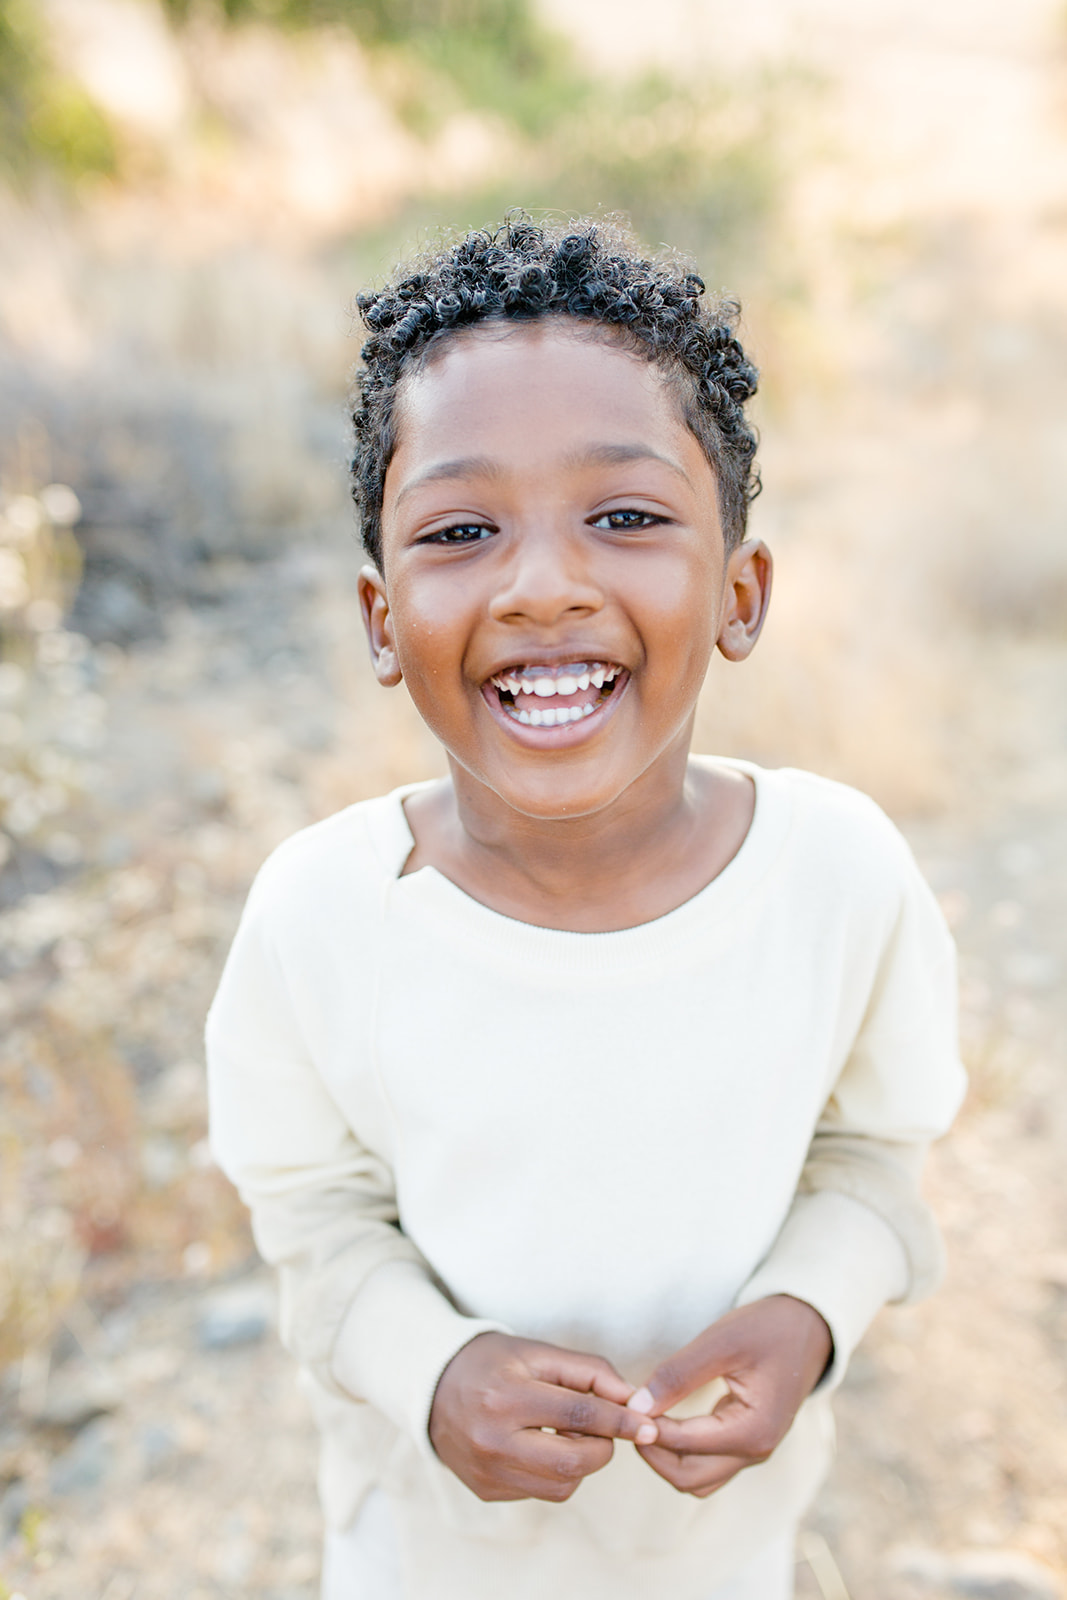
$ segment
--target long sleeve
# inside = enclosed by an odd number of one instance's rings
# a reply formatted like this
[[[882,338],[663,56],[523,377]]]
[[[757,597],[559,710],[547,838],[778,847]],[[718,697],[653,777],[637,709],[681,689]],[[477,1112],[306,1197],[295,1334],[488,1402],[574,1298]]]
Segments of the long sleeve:
[[[944,1251],[937,1225],[919,1190],[919,1178],[931,1140],[947,1130],[962,1097],[966,1081],[958,1056],[955,951],[937,905],[909,859],[907,891],[884,949],[860,1029],[820,1118],[800,1176],[794,1202],[771,1251],[737,1296],[737,1305],[782,1292],[804,1300],[820,1311],[834,1335],[834,1360],[823,1384],[832,1387],[843,1376],[849,1357],[879,1309],[888,1302],[915,1302],[936,1288],[944,1269]]]
[[[909,1256],[901,1237],[876,1209],[830,1184],[798,1193],[772,1249],[737,1296],[736,1305],[745,1305],[772,1295],[788,1294],[813,1306],[827,1322],[833,1341],[833,1360],[821,1386],[834,1388],[844,1375],[851,1356],[878,1311],[887,1303],[909,1298]],[[915,1185],[900,1180],[898,1200],[910,1189],[916,1208],[923,1207]],[[843,1164],[836,1172],[847,1182],[851,1169]],[[864,1171],[870,1150],[859,1167]],[[937,1234],[931,1217],[928,1225]]]
[[[441,1290],[420,1252],[401,1229],[393,1174],[385,1160],[358,1137],[332,1097],[316,1058],[318,1042],[278,956],[267,895],[258,884],[251,897],[208,1019],[207,1036],[212,1147],[217,1160],[249,1207],[259,1253],[280,1272],[282,1342],[325,1388],[346,1397],[365,1399],[422,1442],[434,1386],[444,1366],[469,1339],[500,1324],[463,1316]],[[344,1360],[346,1344],[358,1351],[358,1361]],[[365,1307],[365,1316],[351,1316],[353,1305]],[[334,1358],[341,1340],[340,1371]]]

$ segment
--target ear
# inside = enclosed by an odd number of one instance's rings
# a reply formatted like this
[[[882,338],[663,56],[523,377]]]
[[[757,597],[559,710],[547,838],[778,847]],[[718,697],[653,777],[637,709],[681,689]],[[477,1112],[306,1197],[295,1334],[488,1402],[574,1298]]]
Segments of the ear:
[[[719,650],[726,659],[737,662],[745,660],[751,652],[760,634],[769,603],[772,584],[773,562],[769,551],[761,540],[745,541],[733,551],[727,561],[723,611],[717,642]]]
[[[367,565],[362,568],[358,581],[359,603],[376,677],[382,686],[393,687],[400,683],[402,676],[397,656],[391,614],[384,579],[375,566]]]

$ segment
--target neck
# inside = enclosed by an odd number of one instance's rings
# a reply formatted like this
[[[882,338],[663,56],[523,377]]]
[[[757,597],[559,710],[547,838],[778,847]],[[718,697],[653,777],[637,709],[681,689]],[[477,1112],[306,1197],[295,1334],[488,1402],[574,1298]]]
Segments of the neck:
[[[700,890],[728,864],[743,842],[752,817],[755,790],[749,778],[727,768],[688,768],[689,727],[682,737],[620,795],[603,807],[579,817],[545,818],[520,814],[461,769],[454,769],[453,782],[411,797],[406,810],[416,842],[403,871],[409,873],[430,865],[471,896],[504,915],[542,926],[581,932],[603,932],[635,926],[668,913]]]
[[[696,808],[688,774],[688,729],[685,737],[609,804],[583,816],[545,818],[517,813],[462,769],[453,768],[456,845],[471,863],[523,885],[545,904],[571,904],[580,899],[600,899],[606,890],[616,896],[630,880],[647,882],[660,857],[672,854],[693,829]]]

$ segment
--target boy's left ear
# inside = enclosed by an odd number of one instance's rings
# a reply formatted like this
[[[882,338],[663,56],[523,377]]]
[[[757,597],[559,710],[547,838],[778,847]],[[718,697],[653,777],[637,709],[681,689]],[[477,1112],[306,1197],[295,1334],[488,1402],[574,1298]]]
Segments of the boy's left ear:
[[[716,644],[724,657],[735,662],[743,661],[751,652],[760,634],[768,607],[772,585],[773,563],[770,552],[762,540],[751,540],[743,543],[732,552],[727,563],[722,619]]]
[[[376,567],[368,564],[361,569],[358,581],[358,591],[361,612],[370,650],[372,663],[379,683],[388,688],[400,683],[402,676],[398,659],[390,610],[383,577]]]

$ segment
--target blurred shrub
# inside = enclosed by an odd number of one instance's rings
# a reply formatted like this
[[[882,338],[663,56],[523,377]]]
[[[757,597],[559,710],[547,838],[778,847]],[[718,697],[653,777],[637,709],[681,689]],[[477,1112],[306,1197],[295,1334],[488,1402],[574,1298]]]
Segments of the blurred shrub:
[[[0,367],[0,483],[33,485],[54,474],[71,486],[79,506],[75,527],[68,534],[51,525],[39,493],[9,494],[0,511],[0,609],[6,591],[12,602],[0,620],[20,658],[32,656],[33,631],[21,595],[58,602],[73,627],[93,641],[110,640],[122,645],[160,634],[165,614],[177,603],[214,600],[226,563],[270,554],[320,506],[322,466],[308,459],[308,435],[319,414],[297,379],[274,395],[255,369],[222,383],[211,372],[198,383],[176,369],[187,356],[188,334],[178,327],[173,348],[151,359],[141,350],[119,349],[97,359],[90,384],[47,369],[33,370],[14,352]],[[185,286],[176,271],[162,288],[179,294]],[[160,316],[160,300],[147,307],[150,315]],[[32,472],[19,464],[32,457]]]
[[[179,25],[204,12],[222,16],[228,22],[256,21],[288,28],[343,26],[351,29],[365,46],[370,47],[399,89],[397,108],[415,130],[425,132],[460,105],[492,110],[530,133],[540,131],[584,86],[572,65],[567,44],[540,23],[527,0],[220,0],[209,8],[195,0],[163,0],[169,16]]]
[[[529,211],[573,215],[624,214],[651,252],[666,246],[694,259],[711,288],[742,287],[746,301],[771,298],[781,278],[795,276],[795,262],[775,242],[789,167],[789,125],[803,97],[813,91],[809,80],[795,73],[732,83],[715,80],[694,87],[650,74],[638,80],[599,84],[595,94],[573,96],[540,138],[521,148],[507,177],[447,203],[448,231],[492,224],[517,203]],[[440,201],[419,198],[378,231],[366,230],[349,241],[349,273],[358,286],[410,253],[412,240],[434,234],[443,221]]]
[[[95,664],[86,639],[65,629],[62,622],[76,590],[81,566],[79,551],[71,530],[81,511],[77,498],[66,485],[52,484],[35,494],[0,494],[0,779],[0,904],[30,888],[46,889],[80,858],[80,845],[64,819],[85,788],[86,772],[100,735],[103,703],[95,691]]]
[[[565,120],[556,132],[549,160],[537,186],[553,202],[584,210],[602,208],[628,213],[641,236],[655,247],[664,242],[695,257],[706,273],[733,269],[742,252],[747,258],[748,277],[757,262],[753,238],[772,217],[783,166],[783,152],[776,133],[783,86],[756,84],[749,93],[718,83],[697,91],[651,76],[644,81],[622,85]]]
[[[34,1206],[30,1184],[26,1180],[24,1152],[21,1142],[12,1131],[0,1138],[0,1369],[30,1352],[48,1348],[64,1311],[77,1294],[84,1262],[84,1250],[76,1239],[70,1214],[58,1206]]]
[[[107,119],[79,85],[56,72],[50,60],[44,31],[29,0],[0,0],[0,168],[16,179],[24,179],[42,165],[72,180],[91,173],[106,174],[116,170],[117,145]]]

